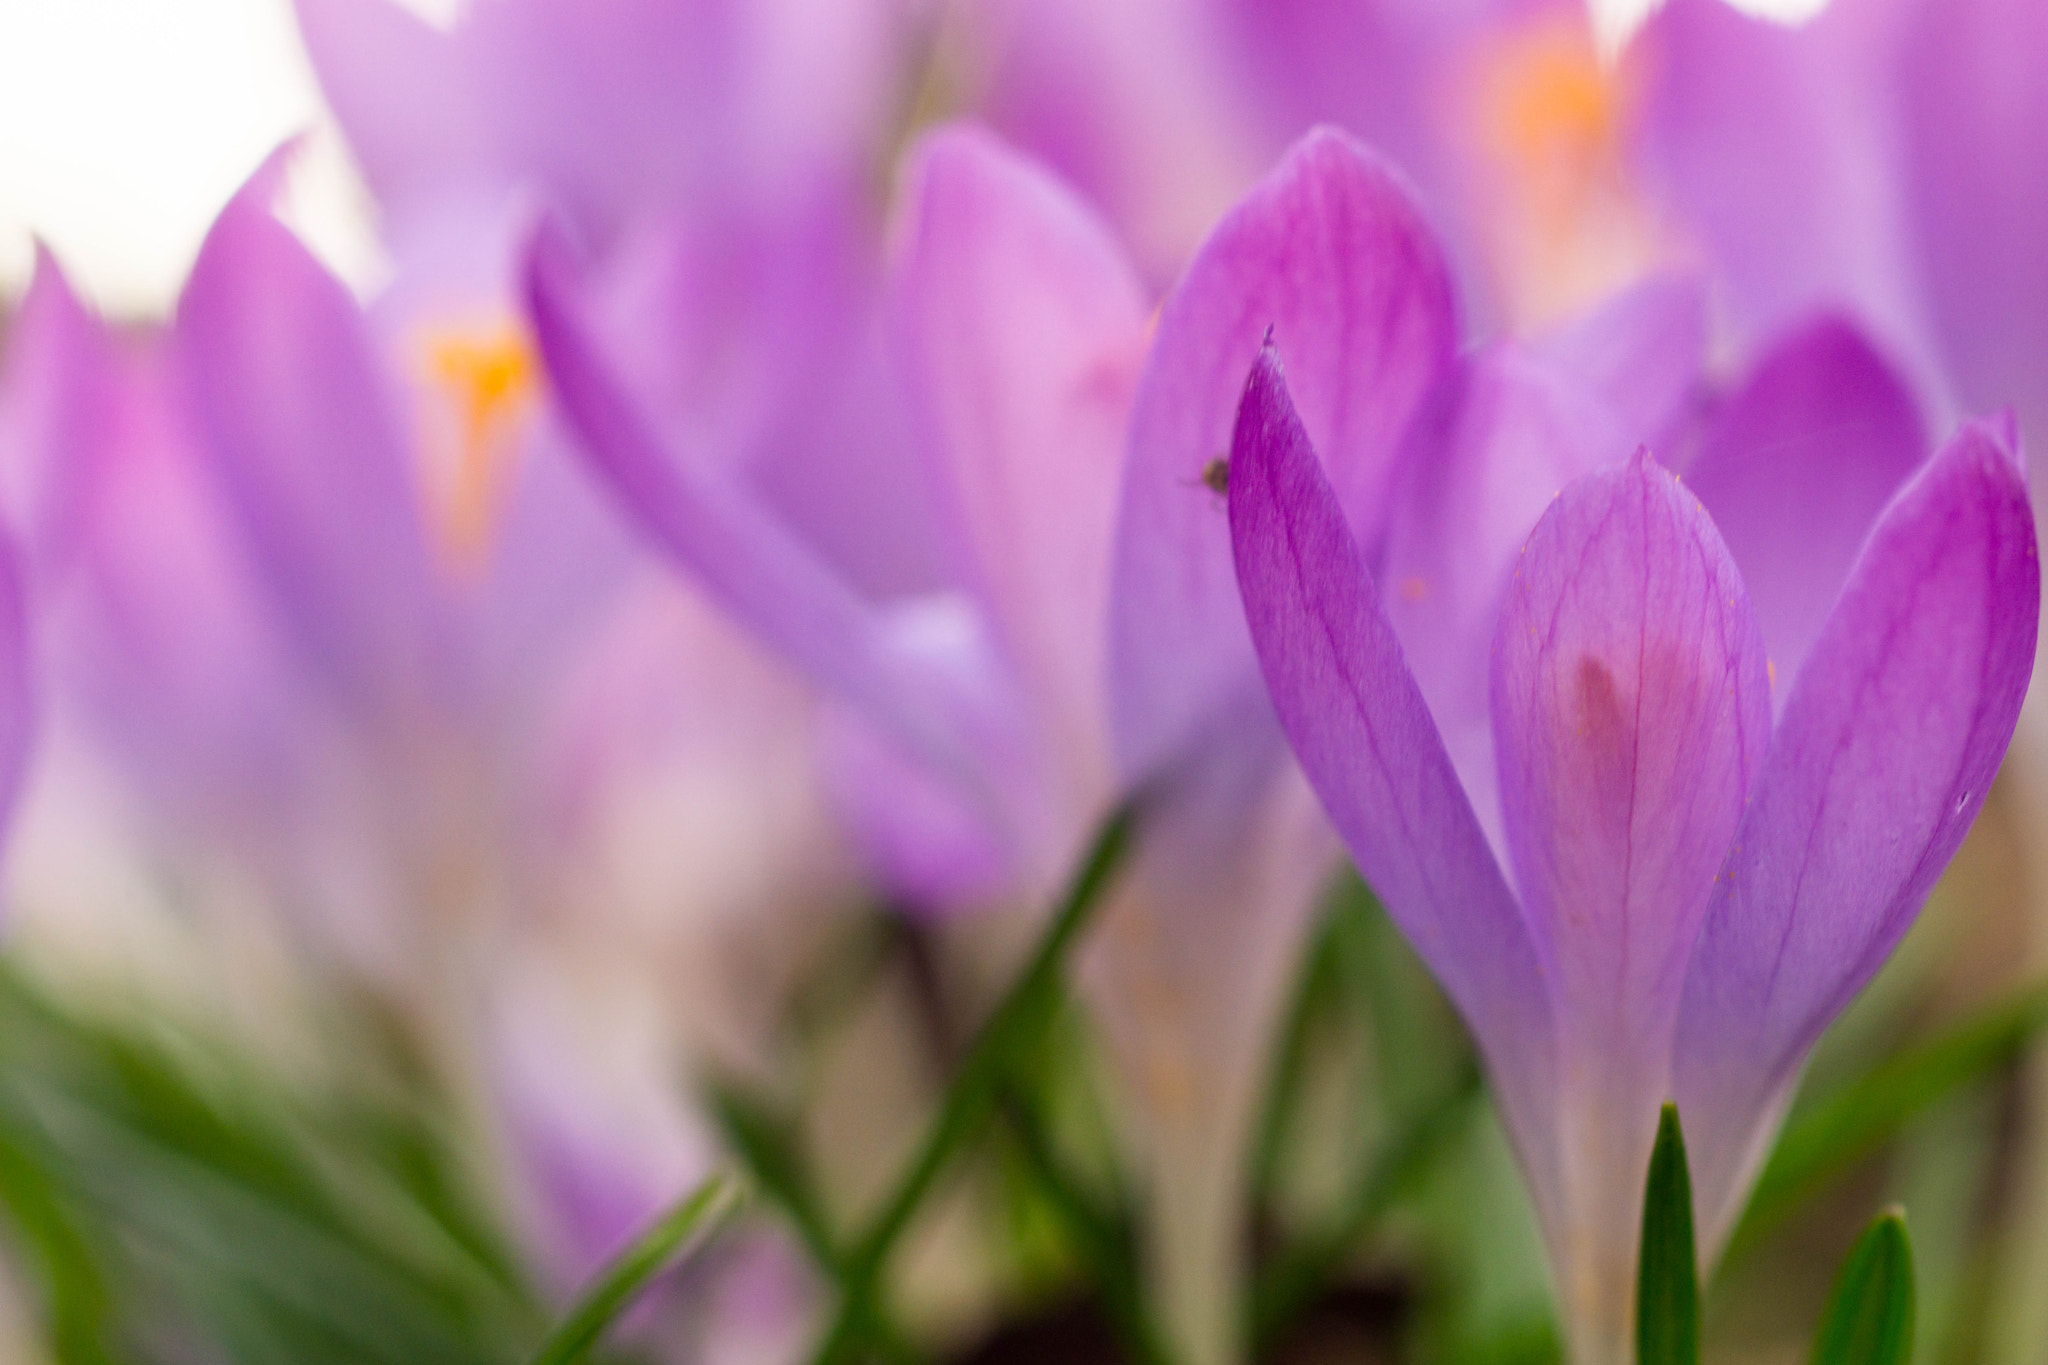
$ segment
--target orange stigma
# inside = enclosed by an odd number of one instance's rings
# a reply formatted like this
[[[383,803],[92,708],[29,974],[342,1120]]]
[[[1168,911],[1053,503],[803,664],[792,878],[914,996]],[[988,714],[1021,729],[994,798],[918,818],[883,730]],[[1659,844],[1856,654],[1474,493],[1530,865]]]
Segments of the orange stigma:
[[[1626,152],[1633,106],[1626,69],[1602,59],[1584,22],[1549,20],[1507,34],[1485,52],[1476,71],[1475,105],[1477,141],[1498,206],[1495,258],[1521,322],[1538,323],[1559,319],[1637,277],[1654,263],[1655,243],[1629,181]]]
[[[450,560],[466,575],[482,572],[510,484],[510,465],[523,419],[529,410],[538,379],[535,356],[523,331],[508,321],[487,328],[434,330],[425,345],[426,372],[453,417],[453,459],[438,477],[437,519]]]

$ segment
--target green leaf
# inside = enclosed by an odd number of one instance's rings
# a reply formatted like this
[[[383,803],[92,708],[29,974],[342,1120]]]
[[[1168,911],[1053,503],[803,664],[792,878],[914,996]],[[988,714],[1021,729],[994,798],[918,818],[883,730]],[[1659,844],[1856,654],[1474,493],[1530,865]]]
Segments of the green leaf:
[[[1132,1360],[1141,1365],[1162,1365],[1167,1357],[1147,1311],[1139,1275],[1135,1235],[1121,1209],[1104,1209],[1061,1160],[1037,1110],[1019,1087],[1005,1086],[1000,1106],[1024,1169],[1086,1269],[1105,1310]]]
[[[161,1012],[141,1019],[60,1002],[0,958],[0,1224],[41,1305],[59,1365],[156,1358],[137,1343],[174,1339],[239,1365],[391,1365],[428,1359],[453,1365],[507,1365],[521,1358],[544,1324],[484,1203],[472,1199],[458,1142],[432,1078],[399,1084],[383,1055],[351,1049],[333,1084],[313,1092],[291,1085],[237,1045],[182,1026]],[[355,1012],[335,1014],[340,1036],[354,1041]]]
[[[1425,1165],[1439,1156],[1457,1127],[1468,1119],[1480,1089],[1479,1070],[1468,1059],[1433,1106],[1410,1118],[1357,1168],[1338,1212],[1329,1225],[1306,1236],[1279,1254],[1256,1278],[1250,1300],[1250,1336],[1257,1350],[1269,1349],[1341,1272],[1353,1251]]]
[[[698,1249],[736,1213],[743,1201],[739,1184],[726,1174],[714,1174],[602,1269],[582,1299],[534,1357],[534,1365],[571,1365],[583,1356],[651,1280]]]
[[[1894,1208],[1877,1217],[1851,1250],[1831,1295],[1812,1353],[1812,1365],[1905,1365],[1912,1353],[1915,1307],[1915,1288],[1910,1241],[1901,1213]]]
[[[972,1040],[914,1157],[865,1233],[854,1243],[838,1270],[842,1300],[837,1317],[817,1352],[820,1362],[841,1360],[861,1339],[874,1340],[881,1311],[877,1290],[886,1261],[942,1173],[993,1113],[1001,1086],[1030,1057],[1055,1020],[1063,995],[1062,984],[1067,956],[1103,899],[1131,844],[1139,815],[1135,799],[1111,814],[1086,853],[1029,961]]]
[[[731,1080],[714,1080],[706,1089],[705,1102],[731,1150],[743,1163],[761,1197],[785,1213],[816,1264],[837,1276],[843,1261],[810,1170],[801,1155],[794,1125],[769,1105]]]
[[[1888,1061],[1822,1099],[1795,1112],[1778,1143],[1731,1241],[1724,1265],[1747,1250],[1803,1200],[1896,1134],[1909,1120],[2011,1058],[2048,1019],[2048,982],[2022,991],[1942,1035]]]
[[[1667,1103],[1663,1110],[1648,1170],[1642,1226],[1638,1283],[1636,1328],[1638,1365],[1697,1365],[1700,1353],[1700,1310],[1690,1182],[1684,1146],[1676,1107]]]

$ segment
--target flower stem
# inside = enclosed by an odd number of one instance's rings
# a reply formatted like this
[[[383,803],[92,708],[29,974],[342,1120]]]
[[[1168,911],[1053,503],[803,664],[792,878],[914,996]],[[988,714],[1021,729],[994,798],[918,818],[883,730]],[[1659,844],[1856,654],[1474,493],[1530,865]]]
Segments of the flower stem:
[[[866,1233],[854,1242],[842,1265],[840,1310],[816,1357],[820,1363],[840,1361],[862,1339],[878,1311],[877,1291],[886,1260],[942,1172],[974,1132],[990,1118],[1003,1081],[1044,1036],[1060,1002],[1062,974],[1071,948],[1098,908],[1129,847],[1136,822],[1136,802],[1127,802],[1108,819],[1087,853],[1026,966],[971,1043],[916,1154]]]

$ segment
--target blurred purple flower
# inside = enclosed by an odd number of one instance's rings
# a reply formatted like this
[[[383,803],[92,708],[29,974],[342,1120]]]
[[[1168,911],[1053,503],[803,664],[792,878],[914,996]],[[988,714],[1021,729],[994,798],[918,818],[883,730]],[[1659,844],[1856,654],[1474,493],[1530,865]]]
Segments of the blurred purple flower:
[[[1239,103],[1277,139],[1316,119],[1331,119],[1382,146],[1418,177],[1488,315],[1530,318],[1661,265],[1682,264],[1709,279],[1724,322],[1748,345],[1822,308],[1850,312],[1906,364],[1917,392],[1943,413],[1954,400],[1981,411],[2014,403],[2025,427],[2048,419],[2048,264],[2036,245],[2048,227],[2048,196],[2026,168],[2048,159],[2048,96],[2030,74],[2048,60],[2048,21],[2026,0],[1835,0],[1811,21],[1793,26],[1743,13],[1721,0],[1668,0],[1617,54],[1603,60],[1578,0],[1218,0],[1214,8],[1246,93]]]
[[[808,695],[671,580],[641,563],[539,404],[538,375],[518,333],[362,309],[268,211],[268,170],[227,208],[202,250],[173,328],[120,335],[83,310],[47,258],[12,329],[1,418],[14,479],[7,510],[29,539],[31,581],[49,624],[36,651],[60,704],[112,758],[180,869],[225,862],[291,918],[291,937],[313,948],[310,971],[367,973],[448,1056],[485,1073],[540,1259],[567,1289],[705,1170],[712,1149],[673,1090],[680,1062],[743,1056],[812,929],[853,897],[814,773]],[[663,1001],[641,1024],[668,1049],[635,1072],[576,1028],[578,1008]],[[532,1032],[540,1019],[561,1025],[542,1066]]]
[[[1354,530],[1268,348],[1255,364],[1233,435],[1230,512],[1240,587],[1280,723],[1358,864],[1477,1034],[1547,1234],[1577,1360],[1626,1360],[1641,1182],[1662,1101],[1675,1096],[1686,1126],[1705,1248],[1726,1235],[1814,1039],[1890,953],[1981,806],[2015,724],[2032,662],[2040,588],[2033,527],[2012,422],[1972,422],[1923,465],[1917,413],[1902,383],[1852,329],[1827,321],[1790,336],[1686,441],[1688,489],[1640,452],[1626,462],[1609,414],[1518,378],[1504,355],[1480,353],[1449,417],[1425,428],[1393,541],[1378,548]]]
[[[2048,255],[2038,246],[2048,232],[2048,188],[2032,169],[2048,161],[2048,94],[2037,74],[2048,60],[2048,13],[2022,0],[1861,0],[1882,43],[1875,58],[1866,58],[1863,100],[1840,117],[1875,126],[1898,137],[1894,157],[1916,284],[1947,379],[1961,404],[1985,409],[2011,403],[2036,444],[2048,429]],[[1831,59],[1824,48],[1806,56],[1809,67]]]
[[[448,349],[417,358],[383,349],[355,301],[268,212],[274,164],[228,205],[207,239],[169,332],[119,340],[80,308],[47,258],[14,341],[10,406],[35,417],[29,465],[47,471],[16,517],[34,529],[38,591],[53,607],[52,668],[116,744],[167,824],[232,843],[319,934],[380,975],[407,982],[421,965],[416,934],[502,895],[495,832],[516,818],[522,744],[597,598],[623,569],[626,544],[535,415],[519,353]]]
[[[763,498],[664,443],[608,357],[560,237],[538,242],[530,280],[536,331],[559,396],[630,515],[763,640],[819,682],[849,713],[837,755],[851,820],[875,866],[917,904],[938,908],[1031,898],[1049,889],[1116,792],[1151,778],[1160,796],[1128,888],[1111,911],[1090,970],[1095,999],[1154,1142],[1158,1270],[1177,1333],[1205,1359],[1231,1338],[1239,1151],[1268,1026],[1329,853],[1320,821],[1286,766],[1233,598],[1221,501],[1201,481],[1203,462],[1224,447],[1235,378],[1258,343],[1251,317],[1279,312],[1305,335],[1332,337],[1331,394],[1346,366],[1368,394],[1343,419],[1361,505],[1382,498],[1403,427],[1452,354],[1455,320],[1433,241],[1395,179],[1340,138],[1311,139],[1224,221],[1164,309],[1141,376],[1149,330],[1145,296],[1109,231],[1067,189],[981,132],[956,129],[929,134],[910,157],[888,302],[896,365],[927,487],[895,485],[866,504],[893,526],[931,520],[946,586],[940,592],[880,599],[862,593]],[[820,469],[860,453],[822,444],[812,454]],[[1308,257],[1293,250],[1304,233],[1322,246]]]
[[[377,197],[387,232],[402,252],[437,218],[467,219],[518,196],[553,207],[595,248],[608,251],[638,222],[788,208],[819,193],[857,190],[893,119],[912,5],[903,0],[854,0],[826,6],[803,0],[611,0],[579,5],[553,0],[495,0],[466,7],[450,30],[439,29],[391,0],[295,0],[302,33],[324,91]]]
[[[877,473],[906,448],[875,315],[880,242],[871,187],[897,117],[912,6],[893,0],[818,5],[805,0],[609,0],[597,5],[505,0],[470,7],[444,32],[384,0],[300,0],[299,21],[321,83],[378,198],[380,224],[401,265],[373,318],[394,350],[482,369],[517,373],[518,422],[541,449],[485,461],[506,497],[533,494],[580,513],[592,487],[578,468],[568,489],[532,481],[565,453],[515,299],[520,254],[537,215],[548,212],[596,262],[587,302],[605,330],[634,339],[623,370],[659,431],[763,499],[862,591],[903,592],[930,581],[931,539],[921,524],[871,515]],[[523,852],[538,861],[518,879],[532,905],[507,954],[558,963],[559,972],[508,970],[494,986],[492,1048],[513,1145],[542,1200],[547,1255],[580,1275],[621,1229],[672,1198],[674,1169],[704,1155],[636,1143],[650,1113],[689,1128],[672,1085],[679,1070],[748,1051],[817,921],[851,902],[842,846],[820,810],[812,698],[692,606],[688,585],[618,582],[615,546],[579,561],[531,560],[535,583],[597,580],[564,640],[535,639],[526,657],[492,662],[494,677],[549,668],[552,709],[520,746],[538,770],[515,775],[544,807]],[[624,1075],[585,1037],[581,1053],[557,1039],[555,1077],[582,1069],[602,1085],[566,1088],[532,1066],[531,1018],[604,1010],[608,991],[591,959],[618,977],[620,993],[678,1000],[635,1034],[661,1038],[663,1064]],[[504,527],[505,561],[520,561],[549,524]],[[809,458],[826,441],[850,450],[836,462]]]

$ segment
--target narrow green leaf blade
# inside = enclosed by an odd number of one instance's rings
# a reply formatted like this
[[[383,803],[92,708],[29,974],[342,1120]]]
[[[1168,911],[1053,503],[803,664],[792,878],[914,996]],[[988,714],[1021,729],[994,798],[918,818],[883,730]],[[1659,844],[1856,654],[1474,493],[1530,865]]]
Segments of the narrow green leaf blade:
[[[1825,1098],[1796,1108],[1760,1178],[1723,1261],[1723,1265],[1745,1253],[1804,1199],[1897,1134],[1907,1122],[2010,1059],[2048,1022],[2048,983],[2036,983],[1939,1036],[1889,1060]]]
[[[822,1365],[843,1360],[863,1335],[870,1335],[883,1314],[877,1290],[887,1258],[945,1169],[995,1109],[1002,1083],[1016,1071],[1050,1031],[1064,995],[1063,979],[1070,951],[1104,899],[1135,839],[1143,796],[1133,797],[1109,816],[1076,869],[1060,902],[1024,967],[970,1043],[915,1154],[867,1231],[852,1244],[839,1271],[842,1305],[814,1358]]]
[[[1912,1350],[1915,1309],[1915,1288],[1910,1241],[1901,1213],[1894,1208],[1879,1216],[1858,1240],[1847,1259],[1830,1298],[1811,1358],[1813,1365],[1906,1365]]]
[[[732,1217],[742,1203],[739,1183],[725,1174],[714,1174],[600,1271],[584,1297],[534,1357],[534,1365],[571,1365],[583,1356],[650,1281],[679,1260],[695,1251]]]
[[[1698,1365],[1700,1350],[1700,1308],[1689,1172],[1676,1107],[1665,1105],[1648,1170],[1641,1236],[1636,1323],[1638,1365]]]

